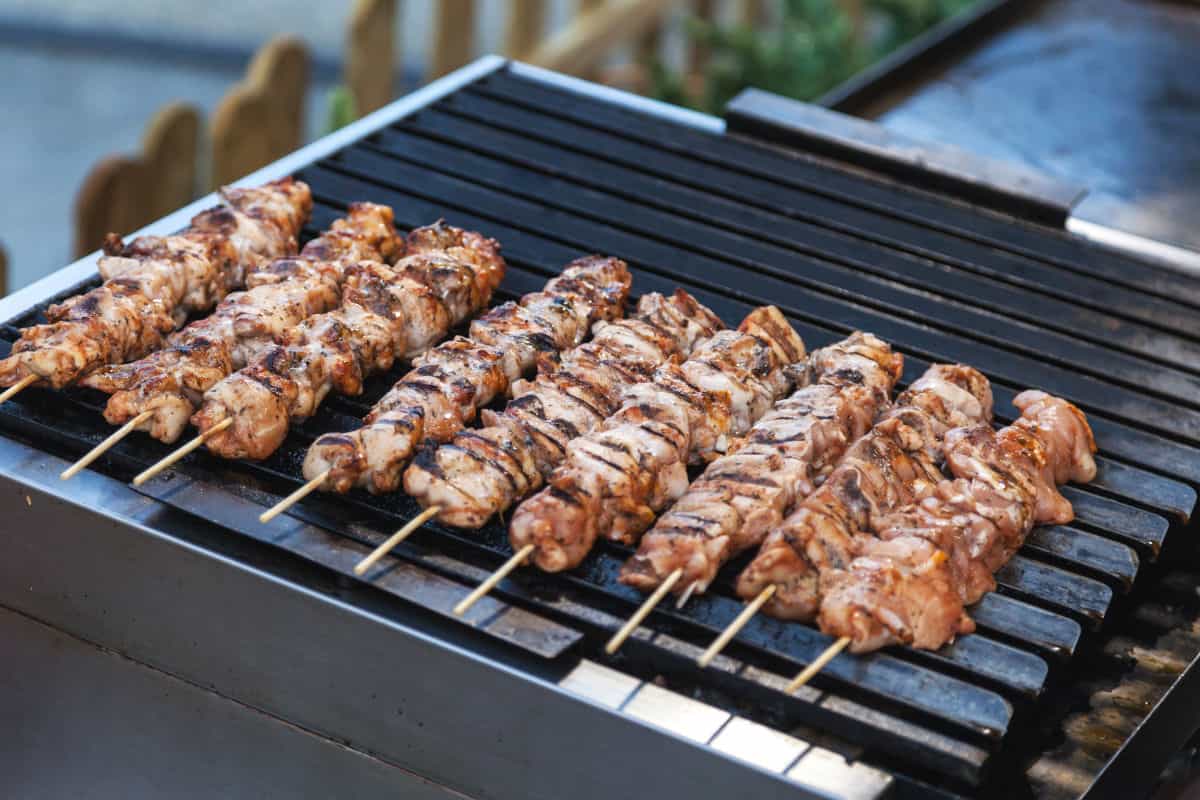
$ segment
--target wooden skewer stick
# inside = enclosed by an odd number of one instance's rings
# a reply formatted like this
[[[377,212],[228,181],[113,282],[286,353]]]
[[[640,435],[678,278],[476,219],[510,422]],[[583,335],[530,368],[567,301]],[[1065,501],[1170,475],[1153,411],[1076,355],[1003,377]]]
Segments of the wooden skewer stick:
[[[610,655],[614,654],[650,613],[662,600],[670,590],[683,576],[682,568],[677,568],[663,581],[607,643],[604,650]]]
[[[135,477],[133,481],[134,486],[139,486],[173,465],[190,453],[201,446],[210,438],[233,424],[233,418],[229,417],[222,420],[208,430],[193,439]]]
[[[140,424],[150,419],[155,411],[151,409],[142,412],[131,419],[59,475],[62,480],[69,480],[92,463],[124,438]]]
[[[778,588],[774,583],[764,588],[739,614],[725,629],[701,656],[697,659],[697,663],[703,668],[708,666],[711,662],[727,645],[773,595]]]
[[[679,594],[675,604],[676,609],[682,609],[686,604],[695,591],[698,585],[696,581],[693,581],[684,591]]]
[[[259,516],[260,523],[266,524],[308,495],[317,489],[329,476],[331,470],[327,469],[317,475]]]
[[[356,575],[362,575],[379,560],[407,538],[427,521],[435,516],[442,510],[441,506],[435,505],[424,510],[401,528],[356,565],[353,570]]]
[[[785,689],[786,693],[790,694],[806,684],[814,676],[830,661],[851,643],[851,637],[841,637],[832,644],[815,660],[802,671],[796,677]]]
[[[0,394],[0,403],[7,401],[24,389],[39,380],[39,376],[31,373],[1,393]]]
[[[524,562],[537,546],[533,544],[527,544],[519,550],[503,565],[494,572],[473,591],[453,608],[453,613],[457,616],[462,616],[480,599],[487,594],[506,577]]]

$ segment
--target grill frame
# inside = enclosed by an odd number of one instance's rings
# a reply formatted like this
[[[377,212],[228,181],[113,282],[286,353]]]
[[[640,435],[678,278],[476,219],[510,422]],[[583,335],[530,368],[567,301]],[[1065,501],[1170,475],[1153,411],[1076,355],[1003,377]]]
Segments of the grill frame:
[[[256,183],[300,170],[354,142],[408,115],[425,108],[484,75],[503,69],[506,62],[499,59],[486,59],[452,76],[453,80],[439,82],[347,128],[239,182],[246,184]],[[225,507],[225,501],[240,497],[219,483],[206,480],[205,470],[190,467],[182,471],[184,477],[153,483],[147,487],[147,493],[169,505],[200,515],[213,512],[218,506]],[[721,125],[719,120],[668,107],[577,82],[514,64],[513,71],[526,78],[572,89],[602,99],[617,99],[622,105],[641,111],[646,111],[711,132],[719,132]],[[94,254],[41,282],[0,302],[0,318],[9,318],[13,311],[30,307],[34,301],[42,301],[48,294],[64,290],[70,278],[87,279],[95,270],[95,258]],[[405,559],[436,572],[469,581],[478,572],[479,554],[462,554],[465,560],[454,563],[455,559],[439,554],[432,557],[407,549],[401,552]],[[279,541],[279,529],[250,529],[233,517],[223,520],[225,526],[249,534],[254,538],[273,541],[275,546],[290,550],[346,575],[354,560],[325,558],[305,547],[292,547],[285,541]],[[586,628],[588,615],[557,608],[538,599],[536,588],[528,591],[517,585],[508,585],[499,595],[525,606],[532,604],[539,611],[567,623],[568,627],[575,625]],[[638,637],[631,646],[640,653],[639,657],[671,670],[672,646],[678,661],[687,648],[687,643],[676,641],[669,647],[659,643],[649,643]],[[820,698],[814,695],[808,698],[809,708],[797,714],[809,723],[832,722],[831,728],[849,736],[857,732],[853,727],[845,728],[847,712],[822,714],[816,712],[814,702]],[[144,232],[163,233],[177,229],[196,211],[212,202],[208,197],[148,227]],[[725,674],[721,679],[734,691],[760,692],[771,682],[750,680],[742,676]],[[346,530],[346,525],[331,514],[319,514],[306,507],[297,516],[303,519],[320,523],[322,527]],[[1040,690],[1033,691],[1031,696],[1019,701],[1013,698],[1017,687],[1009,686],[1005,694],[1017,707],[1018,716],[1028,709]],[[1157,540],[1147,540],[1140,543],[1140,552],[1147,557],[1154,557],[1167,532],[1165,526]],[[1138,478],[1137,469],[1118,475],[1117,485],[1132,486]],[[274,499],[264,500],[265,495],[260,494],[257,499],[250,500],[245,512],[256,511]],[[1099,627],[1101,621],[1084,614],[1078,617],[1090,630]],[[927,663],[930,658],[937,662],[938,657],[908,655],[909,663]],[[1050,650],[1044,653],[1048,670],[1053,669],[1056,655]],[[188,485],[204,486],[187,499],[181,499]],[[410,510],[400,512],[392,511],[388,522],[400,521]],[[359,531],[357,539],[367,545],[378,540]],[[1175,505],[1175,513],[1187,517],[1182,507],[1190,504],[1180,499]],[[990,737],[965,735],[966,742],[977,744]],[[1118,580],[1110,588],[1110,599],[1114,588],[1119,592],[1128,587]],[[128,466],[117,466],[118,472],[127,471],[133,463],[141,463],[135,458]],[[290,527],[295,530],[313,528],[300,522]],[[1046,546],[1052,550],[1057,547],[1061,556],[1061,546],[1048,541]],[[974,772],[968,780],[978,780],[982,773]],[[834,697],[844,702],[853,702],[854,698]],[[725,313],[726,322],[735,322],[734,318]],[[775,664],[785,672],[789,664]],[[1090,495],[1080,495],[1085,505]],[[1100,501],[1098,513],[1102,514],[1104,503]],[[445,542],[444,534],[439,534],[438,542]],[[27,477],[9,474],[10,479]],[[1105,612],[1110,602],[1102,602]],[[275,487],[268,486],[267,490],[274,493]],[[1124,469],[1112,466],[1117,473]],[[836,727],[839,719],[844,727]],[[380,587],[384,592],[389,591],[388,587]],[[1006,598],[1001,599],[1006,603],[1012,602]],[[836,666],[830,674],[836,675]],[[726,673],[731,668],[727,662]],[[418,535],[417,544],[423,539]],[[1194,505],[1194,491],[1191,500]],[[501,236],[502,242],[509,243]]]

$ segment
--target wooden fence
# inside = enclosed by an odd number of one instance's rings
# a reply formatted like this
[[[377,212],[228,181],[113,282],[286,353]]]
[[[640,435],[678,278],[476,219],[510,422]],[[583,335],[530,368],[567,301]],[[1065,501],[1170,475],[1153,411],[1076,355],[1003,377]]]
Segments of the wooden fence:
[[[109,230],[125,234],[185,204],[203,191],[230,182],[298,148],[305,139],[305,105],[310,83],[309,53],[301,38],[281,35],[260,48],[244,74],[215,108],[205,136],[201,113],[181,102],[164,107],[148,124],[140,154],[103,158],[85,178],[76,199],[74,233],[77,255],[96,249]],[[560,72],[638,87],[629,70],[613,69],[615,53],[626,52],[629,62],[643,62],[661,50],[669,13],[690,13],[709,20],[717,16],[762,25],[768,4],[761,0],[579,0],[571,19],[560,30],[546,31],[550,4],[544,0],[509,0],[503,46],[506,55]],[[348,23],[343,78],[359,116],[376,109],[393,99],[393,81],[399,59],[395,46],[400,7],[397,0],[356,0]],[[476,0],[441,0],[433,4],[432,37],[425,77],[433,79],[470,62],[478,53]],[[694,45],[687,55],[689,70],[701,70],[706,54]]]

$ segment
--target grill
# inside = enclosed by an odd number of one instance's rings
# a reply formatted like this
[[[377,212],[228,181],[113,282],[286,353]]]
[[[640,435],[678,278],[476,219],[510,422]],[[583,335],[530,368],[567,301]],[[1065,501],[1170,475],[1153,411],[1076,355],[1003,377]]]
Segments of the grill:
[[[312,186],[316,201],[309,237],[358,199],[389,204],[403,228],[439,219],[500,239],[509,268],[499,301],[537,289],[569,259],[594,251],[622,257],[633,268],[635,293],[685,288],[732,324],[759,303],[782,307],[811,350],[860,327],[883,337],[906,356],[906,382],[936,360],[969,362],[991,378],[1001,421],[1013,418],[1012,396],[1032,386],[1065,396],[1087,410],[1101,451],[1095,483],[1064,490],[1078,514],[1072,526],[1038,528],[998,577],[1001,586],[972,609],[979,631],[933,654],[898,647],[864,657],[840,656],[793,698],[778,691],[788,677],[819,654],[831,640],[808,627],[757,617],[710,670],[697,669],[693,657],[741,608],[728,577],[681,610],[661,605],[614,660],[604,656],[600,645],[643,598],[615,580],[628,551],[606,544],[575,571],[554,576],[523,570],[459,622],[448,611],[472,585],[511,554],[502,524],[469,533],[428,524],[363,584],[349,570],[361,555],[418,511],[406,496],[313,496],[268,527],[256,515],[301,483],[300,464],[308,444],[322,432],[350,429],[400,373],[376,378],[361,398],[332,398],[264,464],[226,463],[199,453],[140,489],[158,515],[148,525],[288,577],[336,575],[332,591],[380,613],[410,615],[446,642],[479,656],[476,676],[509,668],[590,698],[583,725],[612,714],[653,724],[698,743],[688,751],[712,782],[696,785],[699,796],[714,796],[722,786],[760,786],[764,796],[922,794],[1006,796],[1029,788],[1097,796],[1151,781],[1189,732],[1176,716],[1196,698],[1195,669],[1174,673],[1144,705],[1168,695],[1122,750],[1070,761],[1072,732],[1087,729],[1088,694],[1115,684],[1153,643],[1146,637],[1187,625],[1196,596],[1185,588],[1194,550],[1188,525],[1200,474],[1200,281],[1089,244],[1007,208],[997,211],[977,190],[966,203],[943,183],[885,176],[838,158],[799,153],[778,130],[673,111],[498,60],[486,60],[267,170],[293,172]],[[53,393],[32,389],[0,407],[0,424],[11,445],[65,459],[80,454],[111,432],[99,416],[103,396],[82,390]],[[134,435],[93,467],[117,486],[168,451],[148,438]],[[55,297],[36,287],[4,305],[18,313],[0,329],[4,351]],[[6,462],[5,480],[70,498],[30,456]],[[599,734],[587,733],[591,753],[546,754],[531,766],[562,760],[584,775],[610,768]],[[649,749],[621,756],[665,781],[667,737],[656,732]],[[511,775],[511,796],[540,796]],[[437,771],[418,757],[407,767]]]

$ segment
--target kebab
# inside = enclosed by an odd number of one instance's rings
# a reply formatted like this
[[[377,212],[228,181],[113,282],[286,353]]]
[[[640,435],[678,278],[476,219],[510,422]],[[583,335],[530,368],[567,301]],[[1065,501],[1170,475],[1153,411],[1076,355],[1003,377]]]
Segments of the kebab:
[[[280,447],[292,423],[312,416],[331,390],[350,396],[360,394],[367,376],[389,369],[395,360],[420,354],[487,303],[503,276],[504,266],[496,241],[440,223],[411,231],[407,243],[410,254],[391,267],[377,262],[363,261],[349,267],[340,308],[309,317],[262,352],[253,362],[209,388],[191,421],[201,434],[166,460],[166,466],[202,444],[221,457],[261,460]],[[144,481],[164,467],[161,462],[134,480]]]
[[[378,494],[398,489],[404,469],[421,441],[446,442],[464,428],[483,407],[533,367],[539,358],[578,345],[595,321],[611,321],[622,314],[631,280],[626,264],[617,258],[590,256],[572,261],[560,275],[548,281],[544,289],[495,308],[471,324],[469,337],[459,337],[441,345],[426,355],[377,402],[359,429],[346,433],[323,434],[310,448],[303,467],[309,485],[344,494],[356,485]]]
[[[213,384],[239,369],[305,318],[337,307],[341,301],[341,289],[350,265],[361,260],[393,261],[405,251],[404,239],[395,231],[391,208],[372,204],[355,204],[321,236],[309,242],[299,256],[281,258],[247,278],[248,291],[228,294],[211,315],[190,324],[170,337],[168,346],[132,363],[102,367],[81,380],[82,384],[111,394],[104,413],[106,421],[123,427],[61,474],[64,479],[72,477],[131,431],[140,428],[167,444],[178,440],[203,395]]]
[[[307,184],[287,178],[254,188],[224,189],[219,193],[222,204],[198,214],[183,232],[169,236],[141,236],[126,244],[115,234],[108,235],[97,267],[104,281],[100,286],[46,309],[48,323],[24,329],[9,357],[0,361],[0,386],[11,387],[0,400],[37,381],[59,390],[102,366],[137,359],[163,346],[167,336],[192,314],[207,311],[230,291],[239,288],[250,274],[279,257],[296,250],[297,235],[310,214],[312,199]]]
[[[852,446],[823,484],[795,507],[792,513],[766,535],[756,557],[738,578],[737,593],[748,601],[746,612],[727,628],[700,658],[706,666],[759,608],[779,618],[806,621],[814,619],[819,605],[818,579],[821,570],[845,566],[853,560],[856,533],[870,529],[870,519],[904,506],[942,478],[937,466],[943,457],[943,437],[952,428],[991,420],[992,404],[990,385],[978,371],[962,365],[935,365],[898,397],[895,406],[863,437]]]
[[[589,434],[570,441],[565,458],[549,478],[547,487],[517,507],[508,533],[515,555],[454,609],[460,615],[510,571],[528,559],[544,570],[554,572],[578,566],[599,537],[631,544],[651,525],[655,516],[687,488],[687,463],[706,463],[728,448],[732,437],[742,436],[791,385],[795,374],[784,368],[804,359],[804,344],[776,307],[762,307],[749,314],[736,331],[720,331],[696,348],[688,361],[660,366],[651,381],[634,385],[623,397],[621,407]]]
[[[899,642],[927,650],[939,648],[971,624],[964,609],[995,588],[994,573],[1016,553],[1035,523],[1065,524],[1074,518],[1073,508],[1056,486],[1070,481],[1087,482],[1096,475],[1094,438],[1084,415],[1072,404],[1039,391],[1024,391],[1013,400],[1022,416],[999,432],[984,424],[955,429],[946,435],[946,460],[954,479],[941,481],[923,499],[872,521],[877,537],[863,540],[858,555],[847,567],[822,571],[820,582],[822,601],[818,619],[822,632],[848,640],[852,652],[863,652]]]
[[[707,590],[721,566],[741,552],[760,543],[767,531],[779,524],[792,507],[823,481],[848,447],[871,427],[877,415],[890,404],[891,391],[902,370],[903,358],[872,334],[857,332],[842,341],[814,352],[809,359],[812,383],[799,388],[760,419],[735,449],[715,460],[642,539],[638,552],[625,563],[619,580],[652,595],[609,642],[606,648],[611,655],[670,590],[675,590],[681,607],[693,593]]]
[[[723,327],[718,317],[681,289],[669,298],[655,292],[641,297],[633,316],[610,323],[598,322],[593,329],[593,338],[556,358],[543,358],[536,378],[513,383],[511,397],[503,412],[482,411],[483,428],[461,430],[449,442],[420,450],[404,474],[404,490],[426,509],[354,568],[359,575],[431,517],[458,527],[477,528],[540,486],[565,455],[570,441],[591,431],[617,408],[624,390],[650,379],[655,369],[669,359],[689,355],[697,344]]]

